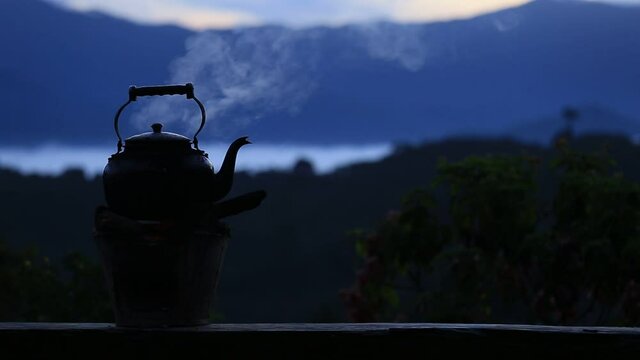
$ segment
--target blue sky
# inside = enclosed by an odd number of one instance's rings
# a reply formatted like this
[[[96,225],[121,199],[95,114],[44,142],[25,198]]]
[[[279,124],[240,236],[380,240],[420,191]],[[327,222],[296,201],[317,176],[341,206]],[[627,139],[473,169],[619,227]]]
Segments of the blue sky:
[[[265,24],[283,24],[291,26],[335,25],[374,20],[388,20],[400,22],[418,22],[450,19],[467,17],[525,3],[530,0],[47,0],[80,11],[98,10],[139,22],[146,23],[173,23],[195,29],[212,28],[228,28],[238,26]],[[605,2],[624,4],[640,4],[640,0],[601,0]]]

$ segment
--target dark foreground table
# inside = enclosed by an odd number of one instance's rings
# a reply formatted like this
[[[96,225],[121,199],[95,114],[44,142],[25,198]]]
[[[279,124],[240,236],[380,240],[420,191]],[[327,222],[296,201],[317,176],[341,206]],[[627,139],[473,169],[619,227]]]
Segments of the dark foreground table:
[[[478,358],[545,358],[562,356],[568,359],[591,358],[619,358],[624,355],[631,357],[640,356],[640,328],[572,327],[529,326],[519,325],[433,324],[217,324],[194,328],[149,329],[122,329],[111,324],[31,323],[0,323],[0,359],[51,358],[119,359],[202,358],[212,359],[279,358],[311,359],[322,358],[375,358],[386,357],[390,359],[407,358],[458,358],[463,355]]]

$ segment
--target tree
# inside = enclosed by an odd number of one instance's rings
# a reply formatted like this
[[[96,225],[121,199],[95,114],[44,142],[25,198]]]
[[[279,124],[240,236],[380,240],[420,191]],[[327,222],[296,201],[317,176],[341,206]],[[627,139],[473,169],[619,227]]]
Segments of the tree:
[[[388,215],[374,231],[355,231],[356,247],[361,260],[355,284],[342,295],[352,321],[519,322],[553,324],[638,324],[640,320],[640,288],[638,284],[640,247],[640,186],[613,171],[613,163],[606,155],[578,153],[561,144],[552,167],[558,180],[552,204],[543,204],[539,199],[535,177],[540,160],[523,156],[474,156],[455,163],[441,162],[437,181],[429,188],[411,193],[405,199],[401,209]]]

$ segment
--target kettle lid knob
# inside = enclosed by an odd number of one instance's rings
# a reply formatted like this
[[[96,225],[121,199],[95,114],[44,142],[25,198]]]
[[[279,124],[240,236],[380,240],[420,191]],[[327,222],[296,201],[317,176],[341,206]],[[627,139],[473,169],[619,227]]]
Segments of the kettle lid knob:
[[[153,133],[161,133],[163,125],[160,123],[155,123],[151,125],[151,127],[153,131]]]

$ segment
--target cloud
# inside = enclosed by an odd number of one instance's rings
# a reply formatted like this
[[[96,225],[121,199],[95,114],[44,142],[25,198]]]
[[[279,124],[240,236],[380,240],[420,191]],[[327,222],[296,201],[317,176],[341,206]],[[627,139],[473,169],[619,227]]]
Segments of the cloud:
[[[355,22],[360,23],[369,21],[386,20],[401,22],[413,22],[441,20],[471,16],[513,6],[524,4],[531,0],[308,0],[304,1],[296,0],[218,0],[218,2],[230,8],[258,15],[262,22],[275,23],[297,26],[326,25],[342,25]],[[202,4],[204,0],[181,0],[187,3]]]
[[[48,0],[79,11],[101,11],[142,23],[169,23],[181,25],[195,30],[210,28],[229,28],[241,25],[252,25],[260,23],[258,17],[250,13],[228,9],[219,9],[205,4],[191,4],[187,1],[155,0],[76,0]]]
[[[441,20],[468,17],[509,7],[521,5],[531,0],[448,0],[444,1],[440,0],[349,0],[355,4],[358,4],[364,8],[371,8],[367,11],[385,14],[391,20],[402,22],[417,22]]]
[[[319,25],[340,25],[380,20],[386,20],[403,23],[435,21],[469,17],[523,4],[531,0],[304,0],[124,0],[46,0],[80,10],[98,10],[140,22],[151,23],[173,23],[194,29],[215,28],[229,28],[241,25],[252,25],[269,23],[300,27]],[[640,4],[640,0],[574,0],[578,1],[592,1],[619,4],[635,5]]]
[[[640,0],[585,0],[583,1],[596,2],[609,3],[621,5],[640,5]]]
[[[172,23],[198,30],[208,28],[230,28],[242,25],[254,25],[262,23],[277,23],[295,26],[330,25],[341,25],[354,22],[362,22],[374,20],[389,20],[401,22],[411,22],[441,20],[460,17],[464,17],[524,3],[529,0],[311,0],[307,1],[293,0],[221,0],[215,1],[205,0],[47,0],[81,11],[97,10],[144,23]]]

